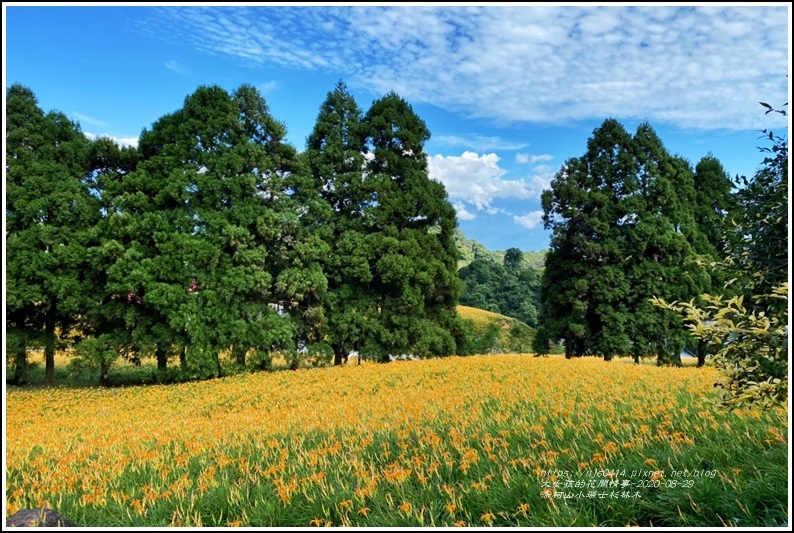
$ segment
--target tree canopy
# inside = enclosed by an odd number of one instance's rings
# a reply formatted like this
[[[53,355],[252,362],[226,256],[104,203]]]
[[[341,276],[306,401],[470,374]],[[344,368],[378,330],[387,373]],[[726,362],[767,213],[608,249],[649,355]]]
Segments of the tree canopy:
[[[251,364],[267,369],[272,352],[292,353],[333,350],[337,364],[353,350],[378,360],[405,353],[429,357],[456,353],[461,330],[456,310],[462,284],[457,276],[456,217],[442,184],[429,179],[424,145],[431,133],[406,101],[393,92],[375,101],[364,115],[341,82],[324,103],[304,154],[285,142],[285,126],[271,116],[265,100],[253,86],[243,85],[231,93],[218,86],[201,86],[175,111],[161,117],[141,133],[137,148],[122,148],[106,137],[91,141],[61,113],[40,111],[32,91],[17,84],[8,89],[7,140],[7,248],[12,258],[8,265],[7,326],[19,384],[25,381],[27,348],[45,346],[50,380],[58,337],[75,325],[79,333],[73,368],[97,371],[105,384],[110,365],[121,356],[136,362],[152,356],[163,374],[177,356],[185,378],[222,375],[221,354],[228,353],[241,368]]]
[[[91,173],[89,143],[79,127],[58,110],[45,113],[39,108],[37,100],[31,89],[15,83],[6,90],[6,319],[8,348],[15,353],[15,382],[23,383],[27,380],[27,348],[44,346],[45,352],[46,378],[49,384],[54,384],[54,357],[56,349],[85,314],[89,302],[90,286],[88,272],[92,268],[87,250],[95,236],[93,229],[99,218],[99,200],[89,187]]]
[[[567,356],[598,355],[609,361],[614,355],[633,355],[637,361],[641,356],[656,355],[660,362],[677,362],[687,336],[679,317],[650,305],[649,298],[657,293],[689,298],[699,293],[707,282],[705,268],[698,266],[693,246],[700,234],[694,219],[694,177],[689,162],[669,154],[650,125],[642,123],[632,137],[617,120],[609,119],[593,132],[583,156],[566,161],[542,197],[545,228],[552,230],[551,247],[541,283],[540,325],[535,347],[539,351],[547,350],[549,340],[563,340]]]
[[[338,248],[326,264],[329,282],[325,316],[336,364],[341,364],[351,351],[379,360],[405,353],[425,356],[455,353],[456,343],[452,333],[460,289],[456,271],[458,253],[453,239],[457,222],[443,186],[429,179],[424,145],[430,134],[425,124],[402,98],[392,93],[374,102],[366,114],[362,112],[341,81],[322,105],[305,154],[315,185],[330,207],[327,217],[328,236]]]

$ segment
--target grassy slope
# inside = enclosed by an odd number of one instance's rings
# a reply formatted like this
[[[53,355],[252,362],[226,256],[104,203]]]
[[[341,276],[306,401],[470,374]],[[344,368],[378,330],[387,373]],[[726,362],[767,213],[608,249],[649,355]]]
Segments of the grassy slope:
[[[527,353],[531,351],[532,340],[534,336],[534,330],[526,324],[514,318],[488,311],[472,307],[459,305],[457,308],[459,316],[474,323],[476,335],[480,337],[476,342],[475,349],[477,353]]]

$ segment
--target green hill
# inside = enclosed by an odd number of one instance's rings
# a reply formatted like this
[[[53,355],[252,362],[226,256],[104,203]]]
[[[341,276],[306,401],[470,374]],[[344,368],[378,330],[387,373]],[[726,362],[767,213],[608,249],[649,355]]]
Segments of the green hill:
[[[469,341],[468,352],[472,354],[497,353],[530,353],[534,336],[534,330],[526,324],[516,319],[489,311],[467,306],[459,305],[457,309],[459,316],[467,322],[469,328],[467,337]]]
[[[476,258],[488,258],[500,264],[503,262],[505,251],[492,251],[487,249],[484,245],[477,241],[466,237],[462,230],[457,229],[455,235],[455,241],[460,253],[458,264],[459,269],[469,264]],[[544,267],[545,257],[548,249],[537,251],[523,251],[523,256],[524,262],[537,269],[541,269]]]

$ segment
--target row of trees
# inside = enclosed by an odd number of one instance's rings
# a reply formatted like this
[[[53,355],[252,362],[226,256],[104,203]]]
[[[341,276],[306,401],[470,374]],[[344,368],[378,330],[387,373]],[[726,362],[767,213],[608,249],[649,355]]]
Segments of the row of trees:
[[[638,361],[641,356],[657,356],[660,362],[679,362],[680,352],[691,338],[677,314],[655,307],[650,300],[654,296],[686,302],[721,282],[703,264],[718,259],[726,246],[735,199],[732,193],[733,183],[718,160],[709,154],[693,168],[687,160],[670,154],[649,124],[641,124],[633,136],[617,121],[609,118],[590,136],[584,156],[567,160],[542,197],[545,227],[553,232],[543,277],[540,319],[536,350],[546,351],[549,340],[563,340],[567,356],[598,355],[609,361],[614,355],[631,355]],[[703,364],[705,345],[701,345],[699,355]]]
[[[680,363],[680,350],[686,346],[696,351],[701,366],[710,352],[725,374],[723,404],[734,407],[754,403],[769,406],[787,402],[788,392],[788,140],[764,129],[762,137],[772,145],[760,149],[766,155],[754,177],[731,180],[718,160],[709,154],[694,167],[681,157],[670,155],[649,124],[641,124],[632,136],[616,121],[608,118],[590,137],[585,155],[567,160],[542,197],[545,227],[553,232],[541,283],[541,307],[534,348],[543,354],[551,341],[563,341],[567,356],[598,355],[609,361],[614,355],[656,356],[661,364]],[[769,112],[787,113],[762,103]]]
[[[109,139],[88,140],[62,112],[43,113],[32,91],[16,83],[6,91],[6,337],[18,384],[26,381],[28,348],[44,347],[47,379],[53,383],[55,349],[74,342],[79,362],[98,370],[104,380],[114,359],[154,357],[161,371],[178,358],[181,372],[197,377],[222,374],[220,355],[227,351],[238,364],[268,367],[272,351],[297,353],[300,349],[329,354],[338,365],[354,350],[366,357],[387,361],[389,354],[442,355],[472,351],[471,330],[455,313],[463,286],[456,271],[455,214],[442,184],[429,180],[424,145],[430,134],[425,124],[397,94],[390,93],[362,112],[341,81],[323,103],[303,153],[284,142],[285,126],[270,115],[263,97],[247,84],[230,94],[218,86],[199,87],[176,112],[166,115],[142,132],[137,148],[121,148]],[[769,133],[773,146],[760,171],[737,190],[718,160],[708,155],[695,166],[669,153],[648,123],[631,135],[613,118],[594,131],[584,156],[567,160],[542,198],[545,227],[553,232],[537,300],[537,272],[521,265],[521,251],[509,249],[503,265],[473,263],[464,273],[471,305],[492,306],[532,324],[539,308],[535,350],[542,353],[561,340],[568,356],[657,356],[661,363],[677,362],[681,347],[692,343],[702,365],[708,351],[717,352],[732,379],[727,390],[735,399],[746,393],[778,402],[787,389],[787,143]]]
[[[109,139],[87,140],[78,126],[59,112],[43,113],[29,88],[16,84],[7,89],[6,306],[8,345],[15,357],[15,381],[26,381],[27,348],[44,345],[47,381],[54,381],[54,353],[69,332],[80,332],[75,346],[81,362],[100,369],[103,380],[116,357],[155,357],[162,371],[177,357],[182,371],[197,377],[221,374],[220,355],[227,350],[241,366],[252,362],[266,369],[272,352],[304,349],[331,352],[339,365],[352,349],[380,361],[392,354],[442,355],[454,353],[463,342],[461,324],[454,308],[460,295],[454,232],[457,221],[442,184],[429,180],[424,145],[430,135],[425,124],[394,92],[374,102],[365,115],[340,81],[322,106],[305,152],[299,153],[284,141],[285,127],[270,115],[266,103],[254,86],[242,85],[232,94],[217,86],[203,86],[186,98],[181,109],[159,119],[141,134],[137,148],[120,148]]]

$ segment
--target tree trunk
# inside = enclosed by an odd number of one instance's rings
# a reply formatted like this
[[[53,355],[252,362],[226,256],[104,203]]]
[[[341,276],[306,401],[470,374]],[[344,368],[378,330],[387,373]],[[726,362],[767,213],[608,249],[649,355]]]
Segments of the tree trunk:
[[[55,378],[54,371],[55,367],[54,363],[56,340],[55,332],[56,316],[55,317],[56,310],[55,303],[52,302],[46,316],[45,323],[45,373],[46,383],[51,386],[55,384]]]
[[[705,340],[699,338],[697,349],[697,367],[699,368],[704,366],[707,353],[707,344]]]
[[[607,362],[611,361],[613,357],[611,354],[609,354],[605,353],[603,356],[603,360]]]
[[[335,347],[334,350],[334,365],[332,366],[342,366],[343,362],[343,360],[345,357],[344,348],[340,347]]]
[[[640,358],[638,354],[636,354],[633,356],[634,362],[635,364],[639,365],[640,363]]]
[[[217,375],[218,379],[223,377],[222,367],[221,366],[219,354],[220,353],[216,352],[214,354],[215,363],[216,363]]]
[[[109,364],[104,361],[100,362],[100,366],[99,385],[102,387],[108,387],[110,383],[109,380]]]
[[[232,350],[234,358],[237,364],[243,367],[246,365],[246,350],[240,346],[235,345]]]
[[[155,352],[157,363],[157,367],[158,371],[163,371],[167,370],[167,364],[168,354],[167,350],[158,344]]]
[[[565,358],[567,359],[571,359],[572,357],[572,344],[570,341],[566,340],[565,345]]]
[[[179,355],[180,365],[180,369],[184,372],[188,371],[187,370],[187,363],[186,356],[187,348],[187,344],[183,344],[181,348]]]
[[[23,341],[15,352],[14,361],[15,364],[13,382],[16,385],[26,385],[28,382],[28,365],[26,344]]]

